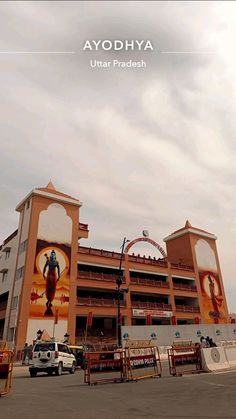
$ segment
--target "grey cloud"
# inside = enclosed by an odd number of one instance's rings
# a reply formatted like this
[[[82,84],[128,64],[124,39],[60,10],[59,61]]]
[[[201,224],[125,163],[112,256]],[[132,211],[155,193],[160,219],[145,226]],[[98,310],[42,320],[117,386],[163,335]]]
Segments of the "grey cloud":
[[[84,203],[81,213],[81,220],[89,223],[91,231],[88,245],[118,249],[124,235],[134,238],[145,228],[150,229],[152,237],[162,244],[161,239],[184,224],[187,217],[194,225],[218,234],[220,254],[227,291],[233,289],[234,268],[231,262],[234,256],[234,239],[235,204],[234,191],[235,177],[235,106],[234,81],[225,58],[219,55],[162,55],[159,50],[215,50],[227,30],[229,12],[235,9],[235,5],[197,2],[4,2],[0,4],[0,50],[75,50],[75,55],[0,56],[1,75],[0,84],[1,162],[2,175],[0,216],[2,239],[14,229],[17,223],[16,205],[33,187],[44,186],[51,178],[57,188],[81,199]],[[152,38],[157,50],[152,54],[136,54],[132,57],[146,57],[148,68],[142,71],[92,70],[87,66],[91,55],[82,52],[81,47],[85,39],[97,38]],[[95,52],[92,56],[101,59],[112,55]],[[222,6],[227,15],[220,14]],[[128,57],[124,52],[118,57]],[[236,309],[231,299],[230,306]]]

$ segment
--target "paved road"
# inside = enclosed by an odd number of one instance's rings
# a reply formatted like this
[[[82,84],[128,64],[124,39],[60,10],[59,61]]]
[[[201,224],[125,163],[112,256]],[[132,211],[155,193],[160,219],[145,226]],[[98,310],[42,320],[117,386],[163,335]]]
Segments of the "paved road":
[[[83,372],[79,370],[75,375],[65,374],[61,377],[42,375],[35,378],[30,378],[26,367],[16,367],[14,373],[13,387],[11,392],[8,396],[0,398],[0,418],[5,419],[87,419],[146,418],[169,419],[195,419],[199,418],[216,419],[227,419],[236,418],[236,372],[212,374],[190,375],[179,377],[170,377],[166,375],[162,378],[142,380],[136,383],[110,384],[101,384],[89,387],[83,384]]]

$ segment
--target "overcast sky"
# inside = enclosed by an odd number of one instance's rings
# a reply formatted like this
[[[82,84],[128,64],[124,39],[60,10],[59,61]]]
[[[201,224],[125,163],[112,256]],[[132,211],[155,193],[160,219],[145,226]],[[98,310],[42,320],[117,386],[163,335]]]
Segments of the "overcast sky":
[[[187,218],[195,226],[216,234],[229,309],[236,312],[236,268],[235,264],[236,240],[236,196],[235,191],[236,169],[236,120],[235,103],[236,71],[236,3],[231,2],[47,2],[0,2],[0,106],[1,134],[0,237],[1,241],[17,227],[18,215],[14,210],[18,202],[33,188],[45,186],[51,179],[57,189],[78,198],[83,202],[81,221],[89,224],[90,239],[80,244],[114,250],[118,250],[124,236],[133,239],[141,235],[142,229],[148,229],[151,237],[164,247],[163,238],[184,225]],[[154,52],[83,52],[82,47],[85,39],[150,39],[154,46]],[[109,60],[113,58],[143,60],[147,63],[147,69],[110,69],[90,68],[90,59]],[[14,52],[73,52],[73,54],[8,54]],[[153,249],[146,248],[143,253],[148,254]]]

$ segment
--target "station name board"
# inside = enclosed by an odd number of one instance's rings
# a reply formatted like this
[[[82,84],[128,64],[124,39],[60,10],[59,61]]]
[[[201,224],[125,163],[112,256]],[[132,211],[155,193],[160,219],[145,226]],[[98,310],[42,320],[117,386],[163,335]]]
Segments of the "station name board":
[[[168,318],[173,316],[173,312],[171,311],[152,310],[146,309],[133,309],[133,316],[136,317],[145,317],[148,315],[150,315],[152,317],[159,317],[163,318],[164,317]]]

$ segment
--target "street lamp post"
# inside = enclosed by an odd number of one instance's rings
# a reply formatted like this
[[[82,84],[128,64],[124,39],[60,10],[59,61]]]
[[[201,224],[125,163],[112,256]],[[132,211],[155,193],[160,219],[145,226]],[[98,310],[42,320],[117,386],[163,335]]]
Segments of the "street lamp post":
[[[116,281],[117,287],[117,308],[118,306],[117,315],[117,328],[118,342],[118,346],[120,349],[122,345],[121,340],[121,306],[121,296],[123,293],[124,292],[128,292],[128,290],[126,289],[121,289],[121,286],[123,282],[122,277],[123,279],[122,263],[124,251],[125,244],[130,241],[125,238],[124,237],[123,242],[121,248],[121,254],[120,259],[118,276]]]

